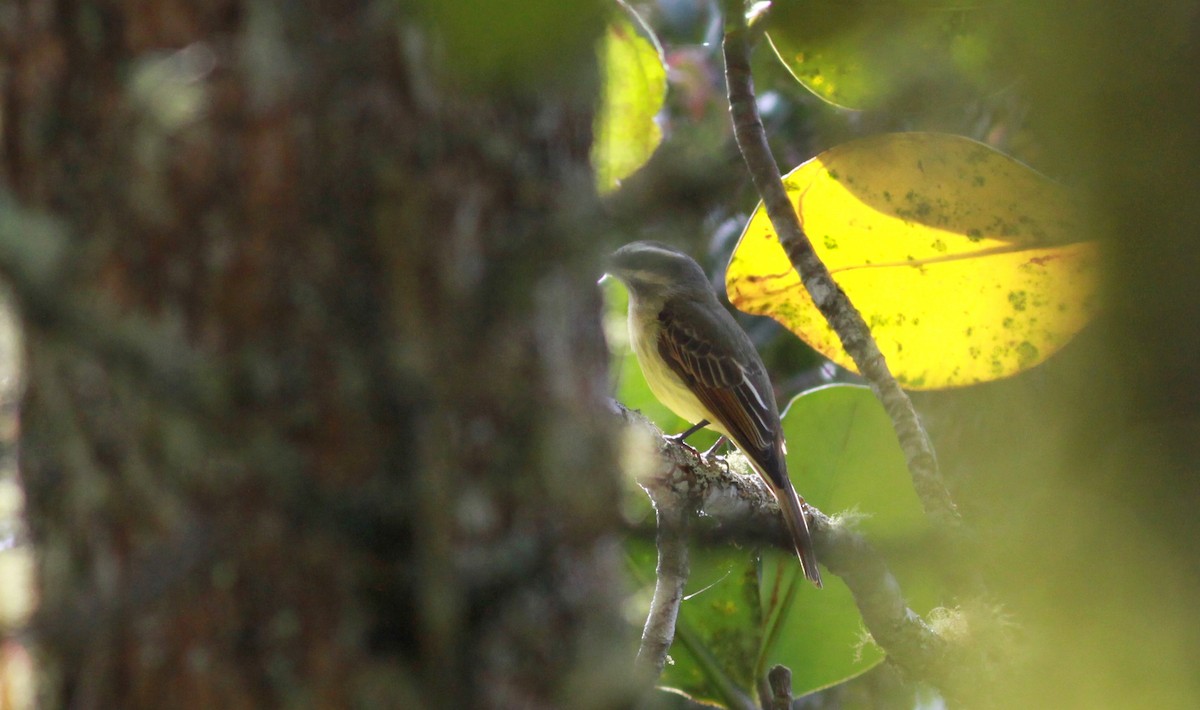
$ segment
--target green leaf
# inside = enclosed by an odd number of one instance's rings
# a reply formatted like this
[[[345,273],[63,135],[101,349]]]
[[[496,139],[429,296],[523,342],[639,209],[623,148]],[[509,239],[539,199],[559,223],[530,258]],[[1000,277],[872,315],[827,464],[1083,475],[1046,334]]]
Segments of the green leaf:
[[[691,553],[691,570],[677,625],[677,639],[670,652],[671,661],[664,670],[661,682],[666,686],[679,689],[697,699],[731,704],[737,693],[751,697],[755,683],[755,663],[762,640],[762,627],[757,559],[746,550],[729,547],[700,549],[693,546]]]
[[[806,500],[829,515],[852,511],[863,516],[855,525],[876,546],[894,556],[901,567],[906,590],[927,608],[934,601],[927,575],[913,560],[930,528],[912,486],[904,458],[885,412],[868,388],[848,385],[834,385],[805,392],[792,400],[783,416],[790,476],[797,489]],[[867,641],[861,618],[849,589],[835,575],[825,574],[825,588],[819,591],[808,584],[793,584],[800,571],[793,556],[774,552],[763,557],[763,603],[767,620],[782,627],[765,635],[776,640],[764,654],[763,669],[779,663],[791,668],[796,696],[834,685],[865,672],[882,660],[883,652]],[[784,616],[777,612],[787,604],[787,594],[793,587],[796,594]]]
[[[553,0],[495,0],[491,2],[449,2],[445,0],[405,0],[404,7],[412,6],[429,26],[429,32],[437,34],[438,60],[459,78],[476,87],[498,87],[508,85],[543,87],[549,83],[578,80],[580,50],[595,37],[597,25],[605,19],[602,3]]]
[[[614,16],[598,49],[602,74],[602,96],[596,119],[591,157],[598,190],[603,194],[618,189],[621,181],[642,166],[654,152],[662,140],[662,131],[655,118],[663,105],[666,92],[666,69],[662,56],[662,50],[652,32],[629,6],[618,2],[621,11]]]
[[[856,511],[864,516],[856,525],[876,545],[908,540],[929,531],[929,524],[913,488],[906,461],[886,412],[868,387],[838,384],[817,388],[798,395],[788,405],[783,416],[790,476],[796,488],[807,501],[828,514]]]
[[[991,35],[986,31],[993,25],[987,5],[908,0],[881,3],[858,0],[776,0],[769,16],[767,37],[779,58],[799,82],[823,100],[846,108],[915,111],[973,99],[996,85]]]
[[[799,696],[838,684],[866,672],[883,660],[885,655],[879,647],[869,642],[851,593],[839,577],[829,574],[823,575],[824,589],[818,590],[802,578],[795,556],[773,551],[763,556],[763,594],[761,602],[766,610],[774,613],[768,635],[775,640],[763,650],[762,673],[778,663],[792,669],[793,693]],[[786,604],[786,613],[777,613]]]

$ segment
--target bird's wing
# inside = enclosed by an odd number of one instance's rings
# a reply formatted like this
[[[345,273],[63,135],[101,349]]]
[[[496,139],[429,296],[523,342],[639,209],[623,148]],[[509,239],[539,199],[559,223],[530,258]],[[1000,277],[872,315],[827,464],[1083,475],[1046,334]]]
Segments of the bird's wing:
[[[680,298],[667,301],[659,315],[661,327],[657,344],[660,354],[670,367],[689,387],[745,453],[766,469],[773,479],[781,473],[782,453],[779,418],[769,380],[749,338],[723,308],[716,312]],[[740,352],[737,348],[748,348],[749,357]]]
[[[805,574],[818,588],[822,585],[810,533],[802,509],[803,503],[787,477],[781,425],[767,374],[749,338],[728,312],[717,304],[715,309],[683,299],[668,300],[658,315],[661,326],[657,346],[664,361],[687,385],[755,466],[771,488],[779,503],[784,521],[791,535]]]

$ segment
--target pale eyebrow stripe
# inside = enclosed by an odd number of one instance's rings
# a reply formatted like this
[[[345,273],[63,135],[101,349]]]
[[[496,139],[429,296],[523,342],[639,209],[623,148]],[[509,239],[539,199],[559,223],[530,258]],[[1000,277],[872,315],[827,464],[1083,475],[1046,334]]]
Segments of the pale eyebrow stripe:
[[[661,255],[665,255],[676,258],[680,257],[680,253],[656,246],[645,246],[644,248],[646,252],[652,252]]]

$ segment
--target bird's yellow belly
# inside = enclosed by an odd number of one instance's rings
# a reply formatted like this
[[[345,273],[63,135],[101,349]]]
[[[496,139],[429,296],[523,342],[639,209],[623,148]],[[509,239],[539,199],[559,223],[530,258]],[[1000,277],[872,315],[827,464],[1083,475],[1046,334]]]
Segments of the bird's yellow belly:
[[[657,347],[657,319],[651,319],[652,327],[644,329],[639,327],[631,312],[630,329],[632,345],[647,383],[655,397],[677,415],[691,424],[695,424],[703,420],[709,420],[710,428],[722,434],[727,434],[721,426],[675,372],[671,370],[659,353]]]

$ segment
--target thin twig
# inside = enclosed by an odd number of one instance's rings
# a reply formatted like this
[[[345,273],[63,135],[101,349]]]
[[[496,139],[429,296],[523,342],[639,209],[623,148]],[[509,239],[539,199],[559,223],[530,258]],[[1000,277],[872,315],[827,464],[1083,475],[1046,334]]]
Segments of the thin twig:
[[[767,685],[768,693],[763,697],[770,700],[763,703],[771,710],[790,710],[792,703],[792,681],[790,668],[780,665],[776,665],[771,668],[767,675]]]
[[[786,193],[778,167],[771,153],[756,104],[750,65],[750,43],[741,0],[726,0],[726,31],[724,46],[729,103],[737,143],[773,226],[786,252],[814,303],[837,334],[843,346],[888,413],[906,458],[915,489],[927,513],[948,526],[957,527],[959,519],[955,506],[942,480],[933,447],[907,394],[899,387],[861,315],[833,279],[813,248]]]

